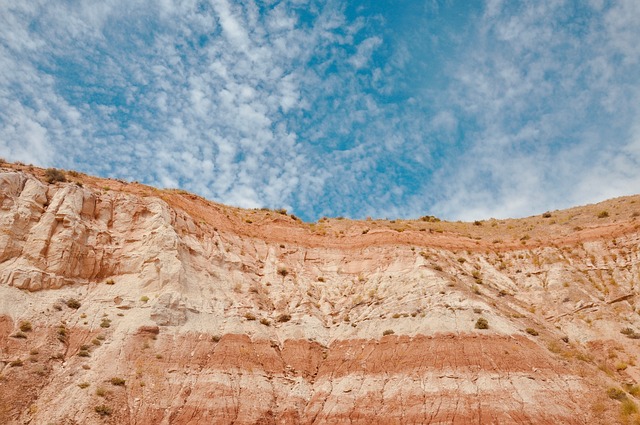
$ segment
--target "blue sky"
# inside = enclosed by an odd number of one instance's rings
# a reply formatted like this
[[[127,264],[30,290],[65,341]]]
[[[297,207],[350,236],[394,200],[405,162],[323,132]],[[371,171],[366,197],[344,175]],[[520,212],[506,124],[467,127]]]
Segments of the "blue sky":
[[[243,207],[284,207],[308,221],[324,216],[416,217],[431,214],[452,220],[523,216],[640,192],[640,4],[637,0],[444,1],[271,1],[185,0],[137,1],[133,0],[37,1],[19,2],[0,0],[0,156],[10,160],[79,170],[92,174],[190,190],[213,200]]]

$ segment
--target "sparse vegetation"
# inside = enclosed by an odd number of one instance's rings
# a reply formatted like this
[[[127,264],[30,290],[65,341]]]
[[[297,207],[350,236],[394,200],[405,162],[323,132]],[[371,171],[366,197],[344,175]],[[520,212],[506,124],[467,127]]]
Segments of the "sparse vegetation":
[[[112,279],[109,279],[105,281],[105,284],[110,285],[114,285],[115,283],[116,282]]]
[[[95,412],[97,413],[101,416],[110,416],[113,412],[112,408],[108,406],[104,405],[99,405],[95,407]]]
[[[60,325],[57,332],[57,337],[59,341],[65,343],[67,340],[68,335],[67,334],[67,330],[65,325]]]
[[[552,213],[547,211],[548,212],[543,213],[542,216],[544,218],[548,218],[552,217]]]
[[[440,219],[436,217],[431,215],[427,215],[420,218],[421,221],[428,222],[438,222],[442,221]]]
[[[537,336],[539,335],[538,331],[534,329],[529,327],[530,328],[526,328],[526,333],[533,336]]]
[[[250,321],[254,321],[256,320],[256,316],[252,313],[246,313],[244,316],[246,320]]]
[[[260,321],[261,324],[265,326],[270,326],[271,324],[270,320],[265,318],[261,318]]]
[[[11,335],[11,337],[18,339],[26,339],[27,337],[27,336],[24,332],[20,331],[17,332]]]
[[[23,365],[23,361],[21,359],[17,359],[12,361],[8,364],[12,367],[22,367]]]
[[[609,398],[620,401],[625,399],[627,398],[626,394],[622,389],[614,387],[611,387],[607,389],[606,393]]]
[[[105,328],[109,328],[111,325],[111,320],[107,318],[103,318],[100,324],[100,327]]]
[[[149,297],[147,296],[142,296],[140,299],[140,301],[145,303],[149,301]]]
[[[284,267],[278,267],[277,272],[277,274],[283,277],[283,278],[286,277],[289,273],[289,271]]]
[[[220,341],[221,337],[218,335],[213,335],[211,339],[212,339],[212,341],[217,343],[218,342]]]
[[[629,386],[627,389],[629,394],[635,397],[638,397],[640,394],[640,386],[636,385],[632,385],[634,386]]]
[[[394,334],[396,333],[392,330],[390,329],[386,329],[388,330],[383,331],[383,336],[385,336]]]
[[[88,388],[91,385],[87,382],[81,382],[83,383],[79,383],[78,386],[79,388],[84,389]]]
[[[600,212],[599,212],[597,216],[600,219],[609,217],[609,215],[608,211],[604,210]]]
[[[70,298],[64,303],[68,306],[67,307],[74,309],[78,309],[81,307],[81,303],[77,300],[74,298]]]
[[[478,318],[475,324],[475,328],[478,329],[484,330],[489,328],[488,320],[482,317],[481,317],[479,318]]]
[[[281,323],[287,322],[291,320],[291,315],[287,314],[282,314],[277,317],[277,321]]]
[[[119,377],[113,377],[110,379],[110,383],[115,386],[124,386],[126,381],[123,379]]]
[[[621,371],[626,370],[628,366],[627,363],[623,362],[617,362],[615,366],[616,371],[620,372]]]
[[[20,330],[23,332],[28,332],[32,331],[32,326],[31,322],[27,321],[22,321],[20,324]]]
[[[640,334],[635,331],[634,329],[627,327],[628,328],[623,328],[620,332],[628,338],[633,339],[640,339]]]
[[[477,284],[483,284],[483,282],[481,274],[478,270],[474,270],[472,273],[472,276]]]
[[[621,406],[620,405],[621,413],[624,416],[628,416],[637,413],[638,411],[637,405],[630,399],[626,398],[628,399],[623,400]]]
[[[44,174],[45,178],[46,181],[51,184],[51,183],[60,182],[66,182],[66,177],[64,172],[58,169],[53,168],[49,168],[47,169],[46,169]]]

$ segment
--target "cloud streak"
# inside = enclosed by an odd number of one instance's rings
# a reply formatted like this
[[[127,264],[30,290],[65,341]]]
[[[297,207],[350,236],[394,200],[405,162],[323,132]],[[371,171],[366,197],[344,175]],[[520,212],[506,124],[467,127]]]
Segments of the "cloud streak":
[[[434,213],[451,219],[522,215],[640,191],[640,109],[639,6],[632,0],[584,3],[543,1],[532,4],[488,0],[481,9],[457,8],[453,4],[404,11],[358,1],[346,7],[342,2],[162,1],[152,8],[144,1],[107,0],[99,2],[32,2],[0,5],[0,155],[13,160],[70,168],[167,187],[182,187],[218,201],[246,207],[285,207],[310,220],[326,215],[407,217]]]

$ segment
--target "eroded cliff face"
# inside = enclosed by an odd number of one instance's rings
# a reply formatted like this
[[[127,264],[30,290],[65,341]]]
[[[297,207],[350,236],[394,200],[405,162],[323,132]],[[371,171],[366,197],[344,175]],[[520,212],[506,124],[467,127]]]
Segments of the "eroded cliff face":
[[[638,215],[640,199],[632,197],[520,220],[444,223],[428,217],[415,221],[350,220],[330,219],[307,225],[279,211],[249,211],[213,204],[193,195],[73,174],[70,182],[51,184],[42,181],[42,170],[8,164],[0,174],[0,422],[11,424],[113,424],[396,423],[631,423],[636,419],[640,318],[634,304],[639,282]],[[480,318],[486,319],[488,329],[476,328]]]

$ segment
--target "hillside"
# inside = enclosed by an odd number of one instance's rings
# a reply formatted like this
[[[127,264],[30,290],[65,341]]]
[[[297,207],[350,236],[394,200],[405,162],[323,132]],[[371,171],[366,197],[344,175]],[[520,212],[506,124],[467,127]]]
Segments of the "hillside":
[[[48,182],[45,170],[7,162],[0,167],[0,423],[15,424],[332,424],[463,424],[472,423],[583,424],[640,423],[640,315],[635,303],[640,286],[640,195],[520,219],[446,222],[427,216],[417,220],[400,220],[323,218],[316,223],[304,223],[283,211],[238,209],[211,202],[192,194],[66,172],[66,181]]]

